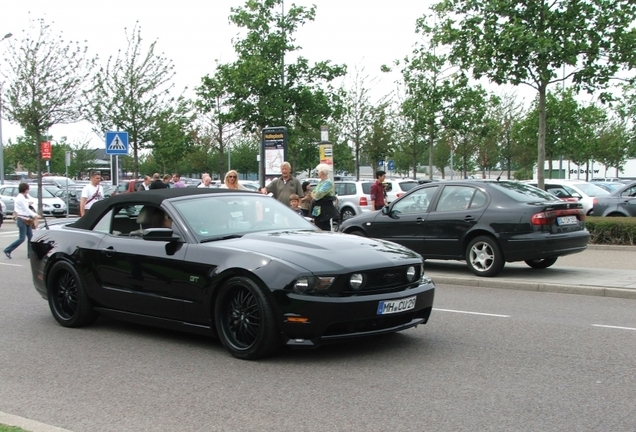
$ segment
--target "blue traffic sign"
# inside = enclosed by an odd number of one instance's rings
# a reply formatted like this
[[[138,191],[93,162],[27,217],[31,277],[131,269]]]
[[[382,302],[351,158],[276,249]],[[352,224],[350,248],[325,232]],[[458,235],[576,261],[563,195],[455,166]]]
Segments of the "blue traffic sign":
[[[110,131],[106,133],[105,140],[106,150],[106,154],[113,155],[127,155],[129,147],[128,132],[124,131]]]
[[[384,165],[384,160],[378,160],[378,166],[381,167]]]
[[[395,169],[395,164],[394,160],[389,160],[388,163],[388,168],[391,172],[392,171]]]

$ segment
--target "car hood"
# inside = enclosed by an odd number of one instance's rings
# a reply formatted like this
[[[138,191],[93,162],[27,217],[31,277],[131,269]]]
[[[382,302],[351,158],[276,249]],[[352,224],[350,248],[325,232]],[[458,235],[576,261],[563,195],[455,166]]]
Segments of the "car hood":
[[[346,269],[353,269],[360,270],[421,262],[421,257],[409,249],[395,243],[338,233],[301,231],[289,232],[265,232],[248,234],[240,238],[207,243],[206,244],[215,247],[223,247],[229,250],[239,250],[260,254],[270,258],[286,261],[306,268],[310,268],[315,272],[336,272]]]

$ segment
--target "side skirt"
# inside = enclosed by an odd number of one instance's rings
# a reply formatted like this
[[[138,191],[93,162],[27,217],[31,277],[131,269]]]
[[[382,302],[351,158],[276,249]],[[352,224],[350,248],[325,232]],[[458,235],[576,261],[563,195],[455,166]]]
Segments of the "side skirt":
[[[105,317],[128,322],[156,327],[208,336],[216,337],[216,332],[212,327],[203,325],[161,318],[139,314],[123,311],[100,307],[96,307],[95,310],[101,315]]]

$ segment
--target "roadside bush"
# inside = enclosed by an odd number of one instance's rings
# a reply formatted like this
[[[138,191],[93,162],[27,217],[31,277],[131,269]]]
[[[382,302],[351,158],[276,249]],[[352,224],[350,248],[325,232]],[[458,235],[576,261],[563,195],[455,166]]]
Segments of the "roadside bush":
[[[591,235],[590,240],[590,244],[626,245],[636,245],[636,218],[632,217],[596,217],[588,216],[585,220],[587,228]]]

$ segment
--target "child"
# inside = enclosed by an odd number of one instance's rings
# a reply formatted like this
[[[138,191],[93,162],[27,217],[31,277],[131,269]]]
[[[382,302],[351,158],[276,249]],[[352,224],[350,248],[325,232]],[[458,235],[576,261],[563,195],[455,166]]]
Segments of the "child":
[[[302,216],[304,216],[304,214],[303,210],[299,206],[300,202],[300,198],[299,195],[295,194],[291,194],[290,197],[290,205],[291,209],[297,213]]]

